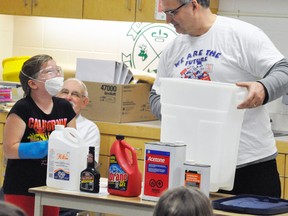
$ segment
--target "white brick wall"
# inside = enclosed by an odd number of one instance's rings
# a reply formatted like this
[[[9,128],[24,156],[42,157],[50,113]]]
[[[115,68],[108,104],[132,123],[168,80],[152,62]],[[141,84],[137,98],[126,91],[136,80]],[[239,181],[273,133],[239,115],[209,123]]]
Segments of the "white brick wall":
[[[6,16],[0,15],[0,72],[3,70],[2,69],[2,59],[9,57],[13,55],[13,16]],[[2,78],[1,72],[0,74]]]
[[[223,15],[232,16],[248,22],[253,24],[261,28],[270,38],[274,43],[278,49],[282,52],[285,57],[288,58],[288,45],[287,41],[288,35],[288,1],[284,0],[224,0],[220,0],[219,5],[219,14]]]

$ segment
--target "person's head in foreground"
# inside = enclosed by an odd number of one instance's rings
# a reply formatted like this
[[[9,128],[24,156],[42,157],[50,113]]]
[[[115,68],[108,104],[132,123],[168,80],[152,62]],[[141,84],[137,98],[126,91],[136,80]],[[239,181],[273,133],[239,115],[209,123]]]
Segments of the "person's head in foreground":
[[[0,216],[26,216],[26,214],[23,210],[16,206],[12,204],[6,202],[0,201]]]
[[[183,186],[171,189],[166,191],[162,194],[155,207],[153,216],[214,216],[213,211],[211,203],[208,197],[198,189],[190,189]]]

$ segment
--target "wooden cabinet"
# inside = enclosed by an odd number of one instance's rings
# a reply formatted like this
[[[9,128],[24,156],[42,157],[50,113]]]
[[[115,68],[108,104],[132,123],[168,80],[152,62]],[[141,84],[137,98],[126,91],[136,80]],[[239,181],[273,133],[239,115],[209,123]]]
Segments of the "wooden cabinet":
[[[86,19],[110,20],[125,21],[134,21],[135,13],[135,0],[112,0],[108,1],[104,0],[83,0],[83,18]]]
[[[83,0],[32,0],[33,4],[32,5],[32,15],[37,16],[60,17],[65,18],[82,18],[83,2]]]
[[[149,0],[113,0],[109,1],[99,0],[83,0],[83,18],[89,19],[108,20],[121,21],[144,22],[166,22],[164,21],[157,20],[154,18],[156,5],[155,1]],[[219,0],[211,0],[210,4],[210,8],[213,13],[217,13],[218,9]]]
[[[155,17],[155,10],[156,4],[155,6],[155,1],[147,0],[137,0],[136,5],[135,21],[138,22],[165,22],[165,20],[163,21],[157,20],[153,17]]]
[[[31,15],[31,0],[0,0],[0,12],[1,14],[18,15]]]
[[[52,17],[73,18],[82,18],[82,12],[83,0],[27,0],[0,0],[0,14],[20,15],[24,15],[43,16]]]
[[[217,14],[219,5],[219,0],[210,0],[210,10],[213,12],[211,13]]]
[[[288,199],[288,138],[276,138],[276,144],[278,151],[278,155],[276,159],[277,161],[277,165],[281,183],[281,189],[282,195],[281,197],[285,199]]]
[[[285,195],[284,187],[285,183],[285,167],[286,155],[282,153],[279,153],[276,159],[277,163],[278,170],[280,178],[281,184],[281,195],[283,199]]]
[[[45,16],[49,17],[72,18],[82,18],[87,19],[108,20],[121,21],[142,22],[166,22],[154,19],[156,5],[155,0],[109,0],[111,1],[103,0],[0,0],[0,14],[19,15]],[[219,0],[211,0],[210,7],[213,13],[217,13],[218,9]]]
[[[5,165],[6,163],[4,158],[3,147],[3,136],[4,126],[6,118],[7,113],[0,113],[0,188],[3,184],[5,169]]]
[[[147,0],[113,0],[109,1],[99,0],[83,0],[84,2],[83,18],[89,19],[108,20],[120,21],[143,22],[161,22],[154,19],[155,5],[155,1]]]

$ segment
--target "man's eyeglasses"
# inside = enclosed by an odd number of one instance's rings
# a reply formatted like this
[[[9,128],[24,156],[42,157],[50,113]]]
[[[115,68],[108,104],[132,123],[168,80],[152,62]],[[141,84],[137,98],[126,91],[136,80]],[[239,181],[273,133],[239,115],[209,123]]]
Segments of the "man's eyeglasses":
[[[60,94],[66,97],[66,95],[67,97],[70,93],[71,97],[75,98],[79,98],[84,97],[86,96],[80,93],[81,92],[73,91],[71,92],[67,89],[62,89],[60,92]]]
[[[173,18],[178,12],[182,7],[189,3],[188,1],[188,3],[184,3],[175,9],[164,11],[165,14],[168,15]]]

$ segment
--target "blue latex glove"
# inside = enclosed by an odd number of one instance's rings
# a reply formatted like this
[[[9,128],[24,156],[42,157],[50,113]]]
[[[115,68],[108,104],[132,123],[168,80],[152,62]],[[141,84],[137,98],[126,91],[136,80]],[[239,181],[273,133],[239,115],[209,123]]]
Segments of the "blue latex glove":
[[[22,159],[40,159],[45,157],[48,153],[48,140],[44,140],[46,141],[38,141],[34,142],[20,143],[18,150],[19,158]]]

